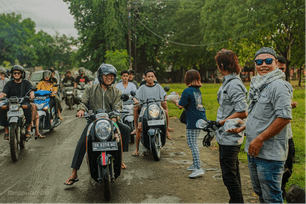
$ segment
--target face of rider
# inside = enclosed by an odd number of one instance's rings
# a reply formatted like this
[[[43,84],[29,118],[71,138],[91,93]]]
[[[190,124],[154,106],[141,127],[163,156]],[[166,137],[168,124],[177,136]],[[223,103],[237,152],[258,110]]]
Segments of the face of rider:
[[[106,74],[108,75],[103,75],[103,83],[107,86],[111,85],[114,79],[114,75],[110,74]]]
[[[145,79],[146,81],[149,85],[154,84],[155,74],[152,72],[148,72],[147,74],[146,72]]]
[[[49,77],[44,77],[44,80],[47,81],[49,80]]]
[[[122,74],[121,78],[123,82],[128,82],[129,78],[129,75],[127,73],[123,73],[125,74]]]
[[[129,74],[128,76],[128,80],[131,81],[133,80],[134,76],[134,74]]]
[[[13,71],[13,76],[15,81],[20,81],[21,79],[21,72],[17,70],[15,71]]]
[[[68,78],[72,77],[71,76],[71,73],[67,73],[66,76]]]
[[[4,80],[5,76],[5,74],[1,73],[0,74],[0,79],[3,80]]]
[[[262,76],[270,72],[275,70],[277,66],[277,61],[274,56],[270,54],[264,53],[265,54],[260,54],[255,58],[257,59],[261,59],[265,60],[266,59],[271,58],[273,59],[272,64],[269,64],[267,65],[264,60],[263,63],[262,65],[256,65],[256,62],[255,65],[256,69],[258,74],[261,76]]]

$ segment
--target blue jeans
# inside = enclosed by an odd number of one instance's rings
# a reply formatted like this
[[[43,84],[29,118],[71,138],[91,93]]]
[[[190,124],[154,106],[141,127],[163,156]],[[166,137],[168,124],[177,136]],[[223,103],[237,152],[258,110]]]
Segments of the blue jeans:
[[[283,203],[281,185],[284,168],[285,161],[276,161],[268,160],[257,158],[251,158],[248,154],[248,165],[252,183],[253,188],[255,192],[259,197],[261,203]]]

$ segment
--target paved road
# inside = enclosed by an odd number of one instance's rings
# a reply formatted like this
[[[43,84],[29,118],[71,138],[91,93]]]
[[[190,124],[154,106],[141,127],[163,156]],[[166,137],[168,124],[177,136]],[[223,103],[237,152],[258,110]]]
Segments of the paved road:
[[[0,203],[15,202],[19,202],[64,203],[101,203],[106,202],[103,196],[103,187],[93,182],[90,178],[85,160],[85,158],[78,175],[80,181],[69,187],[62,185],[69,176],[71,172],[70,166],[75,147],[81,133],[86,123],[86,119],[79,119],[75,118],[76,109],[68,110],[65,105],[63,115],[65,119],[62,124],[53,131],[45,134],[46,138],[36,140],[32,139],[26,143],[26,147],[21,153],[21,158],[16,162],[12,162],[8,142],[2,139],[4,131],[1,127],[0,132]],[[121,203],[160,202],[176,202],[222,203],[228,202],[229,198],[226,188],[220,178],[220,172],[218,158],[218,151],[200,147],[201,154],[202,166],[206,171],[205,175],[201,178],[197,179],[189,179],[188,176],[191,173],[185,170],[192,162],[192,158],[191,153],[186,143],[185,128],[179,123],[177,119],[170,119],[170,125],[176,130],[172,134],[173,140],[167,140],[167,144],[162,151],[162,158],[159,162],[155,162],[151,154],[144,152],[140,157],[132,157],[131,154],[135,147],[134,145],[130,145],[130,151],[124,153],[123,159],[127,166],[127,170],[123,170],[122,174],[112,185],[112,189],[113,197],[111,202]],[[245,198],[245,202],[258,202],[258,199],[253,194],[247,168],[245,164],[241,164],[241,170],[243,187],[243,191]],[[200,145],[201,139],[198,140]]]

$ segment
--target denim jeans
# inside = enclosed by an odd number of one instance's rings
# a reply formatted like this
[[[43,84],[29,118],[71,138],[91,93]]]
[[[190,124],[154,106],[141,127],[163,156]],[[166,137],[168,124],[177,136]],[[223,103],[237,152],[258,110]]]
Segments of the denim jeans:
[[[251,158],[248,154],[248,165],[252,183],[253,188],[255,192],[259,197],[260,203],[283,203],[281,184],[284,168],[285,161],[276,161],[268,160],[257,158]]]
[[[228,190],[230,196],[230,200],[229,203],[244,203],[242,191],[241,186],[241,182],[239,169],[239,165],[238,156],[240,149],[241,145],[232,146],[226,145],[220,145],[219,143],[219,151],[220,163],[222,174],[223,181]]]

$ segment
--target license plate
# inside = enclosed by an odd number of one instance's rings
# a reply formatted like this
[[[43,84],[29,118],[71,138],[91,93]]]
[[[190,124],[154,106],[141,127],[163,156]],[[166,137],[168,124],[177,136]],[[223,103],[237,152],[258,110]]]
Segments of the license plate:
[[[8,112],[7,113],[7,117],[21,116],[22,112],[21,114],[21,111],[16,111],[14,112],[10,111]]]
[[[148,122],[148,126],[164,125],[164,123],[165,125],[164,120],[151,120],[149,121]]]
[[[111,141],[109,142],[93,142],[92,145],[92,150],[95,151],[117,151],[118,149],[118,143],[115,141]]]

